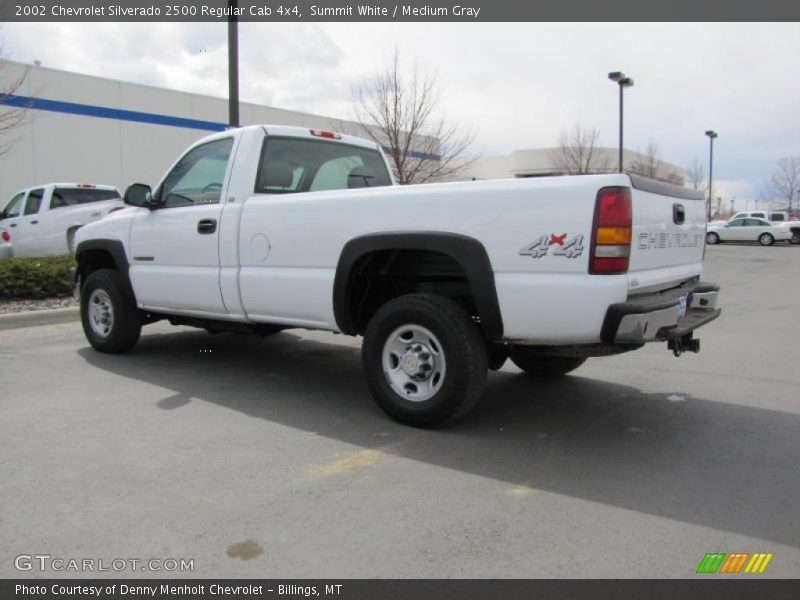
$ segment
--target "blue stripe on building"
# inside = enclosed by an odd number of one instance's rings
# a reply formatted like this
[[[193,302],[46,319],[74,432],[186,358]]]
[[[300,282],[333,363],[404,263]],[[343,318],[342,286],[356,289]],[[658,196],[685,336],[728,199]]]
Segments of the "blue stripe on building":
[[[0,104],[9,106],[84,116],[151,124],[218,132],[223,131],[227,128],[227,124],[223,123],[163,115],[91,105],[14,95],[8,95],[0,99]],[[440,156],[413,150],[408,153],[409,157],[425,160],[441,160]],[[384,147],[384,151],[389,153],[389,149]]]
[[[39,110],[69,114],[127,121],[217,132],[224,131],[227,127],[226,123],[221,123],[163,115],[91,105],[12,95],[8,95],[2,99],[2,104],[17,107],[24,107]]]

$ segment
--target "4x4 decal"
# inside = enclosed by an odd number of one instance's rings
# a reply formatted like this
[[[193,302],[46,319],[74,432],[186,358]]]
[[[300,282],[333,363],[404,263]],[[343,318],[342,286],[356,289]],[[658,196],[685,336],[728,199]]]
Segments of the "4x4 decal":
[[[583,252],[583,234],[578,234],[567,240],[567,233],[558,235],[554,234],[547,235],[543,235],[531,244],[524,247],[519,251],[519,255],[528,256],[535,258],[541,258],[548,254],[550,247],[555,246],[552,252],[553,255],[569,258],[578,258]]]

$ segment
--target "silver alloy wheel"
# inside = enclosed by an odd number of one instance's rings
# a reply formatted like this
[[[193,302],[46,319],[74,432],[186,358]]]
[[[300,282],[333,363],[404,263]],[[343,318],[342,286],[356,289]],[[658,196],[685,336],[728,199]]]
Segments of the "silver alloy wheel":
[[[111,332],[114,321],[113,306],[110,298],[107,292],[102,289],[96,289],[91,294],[87,305],[88,317],[91,329],[98,336],[105,339]]]
[[[717,234],[713,232],[708,232],[706,238],[707,243],[711,244],[715,244],[717,243],[719,238]]]
[[[446,371],[446,360],[441,344],[434,334],[424,327],[414,324],[408,324],[395,329],[387,338],[383,348],[382,365],[387,382],[396,394],[408,400],[415,402],[423,402],[434,396],[442,387]]]
[[[768,233],[764,233],[760,236],[759,241],[760,243],[765,246],[771,245],[772,241],[772,237]]]

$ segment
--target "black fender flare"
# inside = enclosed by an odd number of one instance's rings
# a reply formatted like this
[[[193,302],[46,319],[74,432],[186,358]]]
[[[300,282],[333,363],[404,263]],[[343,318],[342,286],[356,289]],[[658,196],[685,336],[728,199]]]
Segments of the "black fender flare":
[[[75,279],[76,283],[85,278],[86,265],[82,257],[89,251],[102,251],[110,255],[117,270],[122,293],[133,306],[137,306],[136,300],[129,274],[129,262],[122,242],[118,240],[98,239],[96,240],[85,240],[77,245],[75,257],[78,265],[75,274]]]
[[[494,274],[487,252],[482,243],[471,237],[459,234],[442,232],[406,232],[402,231],[371,234],[355,238],[346,243],[341,252],[336,271],[333,289],[333,308],[337,325],[342,332],[351,335],[358,333],[349,308],[353,289],[353,269],[359,259],[371,252],[383,250],[425,250],[438,252],[450,256],[463,268],[473,292],[484,335],[488,341],[500,341],[503,335],[503,324],[496,289]]]

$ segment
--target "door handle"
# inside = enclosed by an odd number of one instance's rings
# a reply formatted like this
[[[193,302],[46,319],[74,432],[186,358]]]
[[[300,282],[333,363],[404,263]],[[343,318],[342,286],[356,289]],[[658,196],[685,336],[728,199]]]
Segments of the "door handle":
[[[17,223],[12,223],[8,225],[11,227],[17,227]]]
[[[38,224],[38,220],[32,220],[34,221],[30,221],[30,225],[31,224],[33,225]]]
[[[214,219],[203,219],[198,222],[197,229],[198,233],[203,234],[211,234],[215,232],[217,228],[217,221]]]
[[[673,206],[673,220],[675,224],[683,224],[685,221],[685,209],[683,205],[676,202]]]

